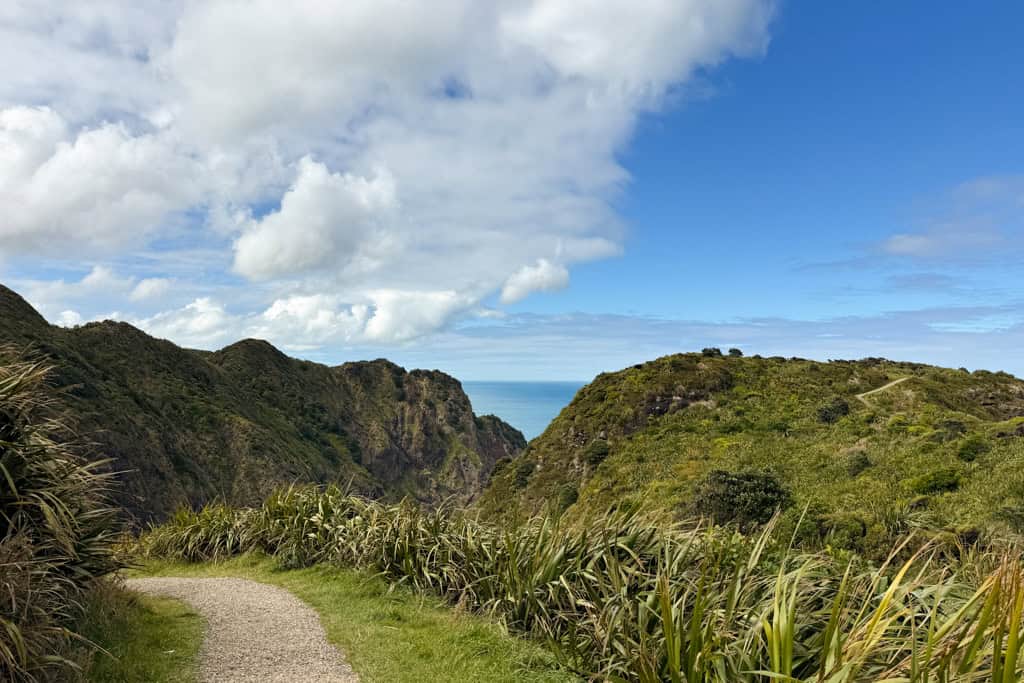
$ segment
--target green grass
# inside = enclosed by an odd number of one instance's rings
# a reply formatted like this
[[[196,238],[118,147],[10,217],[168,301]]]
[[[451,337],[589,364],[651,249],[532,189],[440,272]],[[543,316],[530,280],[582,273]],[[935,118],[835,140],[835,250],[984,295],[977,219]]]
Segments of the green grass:
[[[850,518],[861,529],[856,535],[844,533],[845,547],[881,560],[897,536],[922,525],[943,531],[976,529],[997,534],[1024,533],[1024,383],[1004,373],[972,372],[879,360],[823,362],[777,358],[723,358],[690,354],[669,356],[618,372],[601,375],[583,389],[516,463],[499,469],[477,504],[487,517],[513,519],[540,513],[560,513],[565,507],[572,518],[598,514],[612,504],[637,505],[672,519],[707,514],[695,501],[710,472],[771,472],[791,494],[785,528],[809,508],[807,516],[820,530],[818,545],[828,544],[836,517]],[[867,393],[903,378],[907,380],[875,393]],[[933,479],[942,479],[944,486],[926,486]]]
[[[443,607],[438,599],[415,594],[403,587],[389,588],[381,578],[355,571],[323,566],[294,570],[281,570],[275,561],[265,556],[250,554],[221,562],[197,564],[150,562],[132,574],[145,576],[166,575],[198,577],[237,576],[279,586],[292,592],[319,613],[329,640],[343,652],[364,683],[403,683],[483,681],[536,683],[574,681],[575,677],[555,667],[553,656],[539,645],[504,633],[497,625],[485,619]]]
[[[85,618],[80,626],[83,636],[105,650],[92,652],[90,659],[84,666],[84,679],[90,683],[188,683],[196,679],[197,656],[201,644],[204,625],[202,618],[181,602],[171,599],[136,594],[117,586],[109,585],[100,589],[87,600]]]

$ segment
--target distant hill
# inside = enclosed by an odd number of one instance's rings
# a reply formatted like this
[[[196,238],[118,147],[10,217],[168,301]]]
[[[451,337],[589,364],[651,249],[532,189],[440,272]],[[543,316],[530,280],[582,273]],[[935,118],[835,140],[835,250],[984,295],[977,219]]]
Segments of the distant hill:
[[[526,514],[554,507],[576,514],[627,502],[675,516],[709,514],[724,521],[756,523],[777,506],[786,509],[792,523],[807,508],[804,526],[841,545],[863,549],[890,533],[919,524],[954,529],[970,535],[975,525],[1024,530],[1024,382],[1006,373],[973,372],[877,359],[825,362],[783,358],[731,357],[709,349],[706,354],[673,355],[598,377],[583,389],[517,461],[501,461],[478,506],[490,516]]]
[[[289,358],[264,341],[244,340],[216,352],[189,350],[150,336],[126,323],[100,322],[69,329],[52,326],[16,293],[0,284],[0,346],[44,357],[56,367],[53,378],[81,432],[96,442],[96,456],[111,457],[121,474],[120,502],[140,519],[160,519],[184,502],[196,505],[220,498],[236,504],[258,503],[273,487],[290,482],[349,482],[356,491],[392,499],[408,496],[431,503],[450,497],[465,502],[480,491],[497,459],[516,456],[526,444],[520,432],[493,416],[476,417],[458,380],[438,371],[406,370],[386,360],[348,363],[335,368]]]

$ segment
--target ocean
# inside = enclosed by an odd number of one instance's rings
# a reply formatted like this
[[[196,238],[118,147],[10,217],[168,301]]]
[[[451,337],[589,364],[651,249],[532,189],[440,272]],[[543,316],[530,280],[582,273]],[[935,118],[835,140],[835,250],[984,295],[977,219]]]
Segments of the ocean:
[[[521,431],[528,440],[538,436],[571,400],[584,383],[580,382],[528,382],[464,381],[462,385],[472,404],[474,411],[477,415],[494,414]]]

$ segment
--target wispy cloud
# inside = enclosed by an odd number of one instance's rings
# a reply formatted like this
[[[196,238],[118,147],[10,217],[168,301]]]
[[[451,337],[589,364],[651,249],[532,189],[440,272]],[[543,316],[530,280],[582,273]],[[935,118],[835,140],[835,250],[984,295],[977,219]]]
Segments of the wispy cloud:
[[[980,178],[965,182],[952,189],[940,209],[930,211],[917,230],[896,232],[874,246],[879,253],[899,258],[936,261],[959,262],[974,260],[1002,259],[1022,253],[1021,240],[1024,235],[1024,176],[994,176]]]

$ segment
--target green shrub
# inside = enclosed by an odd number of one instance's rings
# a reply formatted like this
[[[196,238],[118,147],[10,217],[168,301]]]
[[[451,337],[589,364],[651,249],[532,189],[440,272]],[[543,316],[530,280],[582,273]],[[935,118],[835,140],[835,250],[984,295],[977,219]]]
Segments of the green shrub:
[[[887,427],[890,431],[899,433],[900,432],[906,432],[910,425],[909,419],[904,413],[896,413],[887,421]]]
[[[507,467],[512,461],[512,457],[506,456],[498,459],[495,463],[492,469],[490,477],[493,479],[497,478]]]
[[[706,347],[702,349],[702,355],[706,357],[722,357],[722,352],[720,348],[714,347]]]
[[[559,489],[558,504],[559,511],[564,511],[577,502],[579,494],[578,489],[574,484],[565,484]]]
[[[791,425],[788,421],[781,419],[775,419],[767,422],[764,426],[765,430],[788,435],[791,429]]]
[[[731,357],[743,357],[743,352],[741,349],[733,347],[728,349],[728,355]]]
[[[940,422],[932,436],[932,440],[938,442],[946,442],[955,440],[967,432],[967,427],[962,421],[956,420],[948,419]]]
[[[834,547],[851,550],[862,550],[864,541],[868,533],[868,524],[862,516],[856,513],[846,512],[833,512],[821,517],[821,523],[827,542]]]
[[[959,488],[961,481],[961,474],[954,468],[943,468],[922,475],[911,480],[910,487],[913,492],[924,495],[953,491]]]
[[[999,507],[994,514],[994,518],[1006,523],[1015,533],[1024,534],[1024,504],[1017,503],[1015,504],[1006,504]]]
[[[847,455],[847,472],[850,477],[856,477],[867,469],[871,467],[872,463],[866,452],[862,450],[857,450]]]
[[[532,474],[536,467],[536,464],[533,460],[521,459],[515,470],[514,484],[516,488],[521,489],[526,487]]]
[[[610,448],[607,440],[598,438],[591,442],[588,446],[584,454],[585,461],[592,467],[596,467],[607,458],[610,452]]]
[[[979,456],[989,451],[991,447],[988,441],[982,435],[973,435],[962,440],[957,450],[957,457],[964,462],[973,462]]]
[[[743,472],[735,473],[713,469],[699,486],[694,501],[695,512],[708,516],[717,524],[736,524],[742,529],[748,529],[756,525],[766,523],[778,510],[787,508],[791,501],[791,496],[774,475],[766,472]]]
[[[832,424],[850,413],[850,407],[847,401],[840,397],[836,397],[828,404],[819,408],[817,412],[817,421],[827,424]]]

